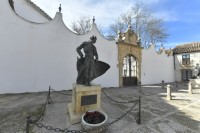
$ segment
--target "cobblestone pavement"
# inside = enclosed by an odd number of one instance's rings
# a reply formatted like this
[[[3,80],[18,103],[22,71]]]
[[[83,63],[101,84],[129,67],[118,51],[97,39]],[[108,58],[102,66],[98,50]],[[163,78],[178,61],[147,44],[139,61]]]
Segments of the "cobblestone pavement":
[[[142,106],[141,117],[141,123],[139,126],[136,122],[135,118],[138,109],[138,105],[135,106],[133,110],[121,119],[108,127],[105,133],[200,133],[200,89],[194,89],[192,94],[188,94],[187,88],[188,88],[186,83],[179,83],[177,87],[174,83],[170,83],[173,85],[172,92],[172,100],[166,100],[166,88],[162,89],[162,86],[159,84],[156,85],[142,86],[141,91],[139,91],[138,86],[131,87],[117,88],[105,88],[104,90],[107,95],[113,99],[117,101],[128,101],[136,99],[141,95],[141,102]],[[26,116],[28,112],[34,117],[38,117],[46,100],[47,92],[42,92],[38,93],[10,94],[0,95],[0,133],[24,133],[26,125]],[[51,126],[55,128],[74,130],[82,130],[82,126],[81,123],[71,125],[69,119],[69,115],[67,107],[67,103],[71,103],[71,91],[60,91],[61,93],[70,95],[63,95],[58,93],[52,92],[51,97],[53,103],[47,105],[45,113],[41,123],[47,126]],[[108,123],[114,121],[122,115],[128,111],[133,104],[131,103],[126,104],[118,103],[112,101],[102,93],[102,108],[108,115]],[[35,126],[31,126],[31,133],[55,133],[53,131],[49,131],[44,128],[39,128]]]

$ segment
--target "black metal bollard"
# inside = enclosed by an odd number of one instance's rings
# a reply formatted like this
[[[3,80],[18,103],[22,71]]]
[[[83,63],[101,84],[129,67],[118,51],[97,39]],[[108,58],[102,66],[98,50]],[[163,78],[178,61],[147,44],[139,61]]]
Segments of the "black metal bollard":
[[[138,90],[139,93],[139,95],[140,97],[142,92],[141,87],[141,82],[138,82],[139,88],[139,92]]]
[[[138,124],[141,124],[141,95],[139,98],[139,113],[138,116],[139,114]]]
[[[162,80],[162,89],[164,89],[164,80]]]
[[[138,103],[138,107],[139,105],[138,110],[136,117],[135,117],[137,124],[141,124],[141,96],[139,96]]]
[[[51,100],[50,92],[51,88],[49,85],[48,97],[48,104],[51,104],[50,100]]]
[[[29,114],[28,113],[26,120],[26,133],[30,133],[29,132],[31,121],[31,119],[29,118],[31,118]]]

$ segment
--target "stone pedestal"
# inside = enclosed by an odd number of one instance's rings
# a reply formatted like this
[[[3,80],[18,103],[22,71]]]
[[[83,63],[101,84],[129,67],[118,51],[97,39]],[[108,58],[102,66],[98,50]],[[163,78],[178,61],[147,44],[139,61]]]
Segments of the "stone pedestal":
[[[73,124],[81,122],[81,118],[82,114],[83,114],[87,111],[92,110],[101,110],[101,99],[100,101],[101,95],[101,87],[98,85],[85,86],[83,85],[73,84],[72,102],[73,103],[68,104],[68,108],[71,122]]]

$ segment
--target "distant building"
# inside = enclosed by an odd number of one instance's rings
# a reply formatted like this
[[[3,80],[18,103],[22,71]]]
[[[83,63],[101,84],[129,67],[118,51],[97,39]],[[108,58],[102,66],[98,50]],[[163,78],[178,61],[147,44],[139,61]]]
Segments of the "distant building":
[[[200,42],[196,42],[192,43],[184,44],[176,46],[173,50],[174,58],[174,62],[175,76],[175,80],[178,81],[187,81],[194,76],[195,72],[195,69],[196,65],[200,64]]]

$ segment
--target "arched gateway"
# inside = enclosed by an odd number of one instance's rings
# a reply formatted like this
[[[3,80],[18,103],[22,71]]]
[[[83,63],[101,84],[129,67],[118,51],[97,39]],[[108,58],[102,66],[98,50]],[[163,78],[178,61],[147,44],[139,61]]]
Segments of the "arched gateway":
[[[137,35],[132,31],[130,27],[129,27],[127,31],[124,33],[119,33],[118,38],[118,43],[117,41],[118,47],[118,59],[119,65],[118,63],[119,69],[119,85],[120,87],[125,86],[137,85],[141,80],[141,67],[142,49],[140,45],[140,41]]]

